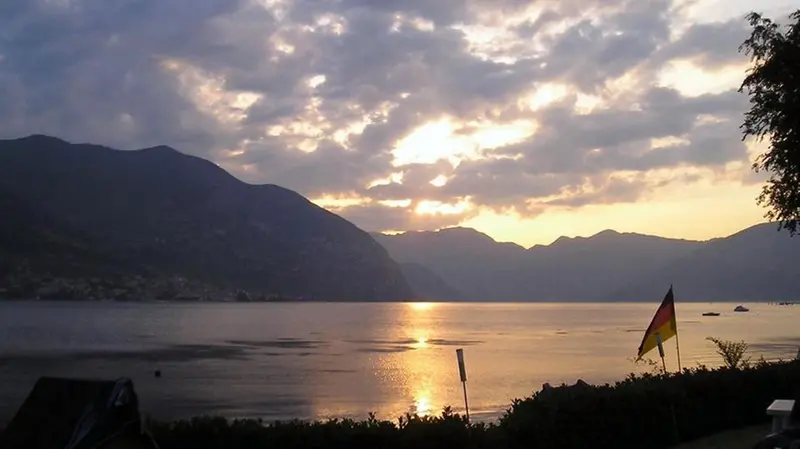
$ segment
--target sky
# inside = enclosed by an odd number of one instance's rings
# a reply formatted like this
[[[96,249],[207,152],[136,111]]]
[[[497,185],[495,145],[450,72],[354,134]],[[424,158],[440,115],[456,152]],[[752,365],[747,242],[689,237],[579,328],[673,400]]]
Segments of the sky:
[[[560,236],[588,236],[605,229],[695,239],[727,235],[763,220],[764,210],[754,203],[765,177],[749,168],[764,143],[742,142],[739,125],[748,106],[747,95],[736,92],[749,63],[737,47],[749,34],[744,15],[755,6],[751,1],[729,0],[3,0],[0,9],[0,138],[46,133],[74,142],[89,142],[131,150],[163,144],[211,160],[245,182],[276,184],[293,189],[369,231],[433,230],[457,225],[473,227],[499,240],[529,245],[548,243]],[[758,10],[781,21],[796,5],[787,0],[762,0]]]

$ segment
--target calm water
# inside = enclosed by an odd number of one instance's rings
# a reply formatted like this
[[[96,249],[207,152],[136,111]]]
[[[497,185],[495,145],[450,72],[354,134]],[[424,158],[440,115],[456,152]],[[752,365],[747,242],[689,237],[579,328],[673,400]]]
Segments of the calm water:
[[[541,388],[542,383],[574,383],[579,377],[590,382],[614,381],[637,369],[630,360],[658,303],[638,304],[200,304],[0,302],[0,422],[8,421],[40,375],[112,378],[123,376],[133,378],[145,412],[162,419],[208,414],[278,418],[364,417],[371,411],[390,419],[407,412],[436,413],[447,404],[461,411],[463,402],[454,349],[465,348],[470,404],[475,417],[494,418],[517,397],[524,397]],[[800,308],[750,304],[751,313],[732,313],[735,304],[678,304],[680,342],[684,366],[719,363],[713,347],[704,337],[745,340],[751,344],[751,353],[769,358],[794,358],[800,341]],[[666,343],[669,368],[676,368],[674,339]],[[721,317],[701,317],[702,311],[722,311]],[[162,378],[152,376],[155,369],[162,370]]]

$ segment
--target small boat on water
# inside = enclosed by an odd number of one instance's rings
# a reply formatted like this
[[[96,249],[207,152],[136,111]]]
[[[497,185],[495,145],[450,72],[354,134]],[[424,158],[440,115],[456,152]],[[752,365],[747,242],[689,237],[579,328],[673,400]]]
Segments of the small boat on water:
[[[720,313],[716,312],[706,312],[701,315],[703,316],[720,316]]]
[[[743,305],[739,305],[734,308],[734,312],[749,312],[749,309],[743,306]]]

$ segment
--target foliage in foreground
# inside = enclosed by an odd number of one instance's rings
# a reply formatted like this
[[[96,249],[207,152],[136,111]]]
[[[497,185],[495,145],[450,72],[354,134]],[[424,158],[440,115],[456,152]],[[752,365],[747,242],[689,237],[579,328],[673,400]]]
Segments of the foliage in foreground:
[[[770,177],[757,202],[768,207],[767,219],[776,220],[793,235],[799,231],[800,209],[800,127],[800,81],[796,74],[800,71],[800,9],[788,16],[792,22],[785,28],[755,12],[747,16],[752,29],[751,35],[740,47],[751,59],[752,65],[739,91],[746,91],[750,97],[751,108],[741,126],[744,138],[753,137],[759,140],[766,138],[770,141],[767,152],[759,156],[754,165],[755,170],[770,172]]]
[[[745,341],[735,341],[723,340],[713,337],[707,337],[707,340],[715,344],[717,353],[722,358],[724,365],[729,368],[735,368],[746,367],[750,365],[751,359],[745,356],[749,346]]]
[[[471,423],[448,409],[439,417],[406,416],[395,422],[377,420],[374,416],[365,421],[341,420],[314,423],[295,421],[266,424],[256,420],[227,421],[221,418],[201,418],[169,424],[152,423],[150,429],[163,449],[203,448],[343,448],[353,449],[408,448],[546,448],[551,449],[612,448],[617,449],[664,448],[726,430],[766,422],[765,409],[774,398],[794,397],[800,377],[800,362],[768,363],[762,361],[743,368],[686,369],[680,374],[655,374],[633,375],[613,385],[559,387],[536,393],[531,397],[515,401],[497,424]]]

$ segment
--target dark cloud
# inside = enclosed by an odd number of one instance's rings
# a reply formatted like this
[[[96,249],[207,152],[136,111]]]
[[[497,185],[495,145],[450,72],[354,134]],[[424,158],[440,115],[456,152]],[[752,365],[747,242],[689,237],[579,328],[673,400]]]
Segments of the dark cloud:
[[[549,9],[542,12],[539,16],[532,20],[528,20],[515,27],[514,31],[517,36],[523,39],[532,39],[540,32],[550,26],[557,24],[560,20],[565,19],[563,15],[552,9]]]
[[[342,209],[342,214],[368,229],[426,229],[456,223],[466,215],[417,215],[409,208],[386,208],[377,200],[422,199],[453,203],[466,198],[478,206],[535,215],[545,205],[572,207],[601,202],[635,201],[643,191],[659,187],[645,180],[648,170],[690,166],[716,167],[746,158],[736,127],[747,100],[734,92],[687,98],[668,88],[653,87],[659,70],[670,61],[683,59],[714,68],[737,62],[736,48],[746,30],[743,21],[691,25],[681,36],[671,41],[676,9],[668,0],[541,1],[539,17],[516,21],[533,3],[520,0],[285,0],[266,8],[254,0],[167,0],[153,3],[118,0],[27,1],[11,0],[0,6],[0,137],[45,133],[75,141],[99,143],[128,149],[163,144],[213,160],[248,182],[281,184],[312,197],[328,194],[357,194],[374,199],[370,204]],[[489,120],[501,123],[521,119],[538,121],[539,129],[529,140],[488,152],[488,159],[394,167],[392,152],[396,142],[422,124],[444,117],[457,121]],[[519,97],[549,82],[568,85],[567,97],[536,112],[519,105]],[[573,110],[579,94],[598,94],[610,98],[606,108],[580,115]],[[472,25],[495,26],[504,37],[477,45]],[[372,181],[402,171],[403,182],[369,187]],[[669,137],[683,140],[650,150],[651,140]],[[623,90],[611,81],[635,72]],[[429,183],[440,174],[449,179],[441,188]],[[638,172],[638,177],[617,177],[620,170]],[[322,76],[325,82],[311,86],[311,78]]]
[[[593,92],[603,87],[606,81],[617,78],[645,62],[659,47],[667,42],[670,34],[668,13],[670,4],[668,0],[628,1],[620,12],[599,23],[591,18],[586,18],[564,32],[544,41],[549,50],[545,77],[562,79],[576,86],[582,91]]]
[[[528,173],[595,173],[616,170],[648,170],[686,162],[721,163],[745,157],[744,147],[740,145],[727,145],[740,151],[734,153],[726,150],[724,162],[717,157],[693,156],[691,160],[680,159],[670,162],[658,163],[658,159],[648,159],[652,139],[671,137],[684,137],[690,140],[695,132],[702,133],[705,127],[697,122],[701,116],[710,115],[723,120],[729,120],[737,116],[746,99],[734,92],[690,98],[684,98],[675,90],[664,88],[653,88],[639,98],[639,109],[633,109],[626,105],[587,114],[576,114],[571,107],[554,107],[543,113],[540,117],[542,127],[530,141],[502,148],[504,154],[523,157],[518,163],[524,165]],[[693,151],[714,152],[714,148],[693,145]],[[739,142],[734,129],[728,142]]]
[[[677,58],[683,58],[688,59],[704,67],[715,68],[746,62],[746,57],[738,51],[738,46],[749,36],[749,30],[744,20],[733,20],[735,21],[703,24],[697,24],[688,28],[677,41],[666,47],[656,55],[653,62],[658,62],[662,63]]]

